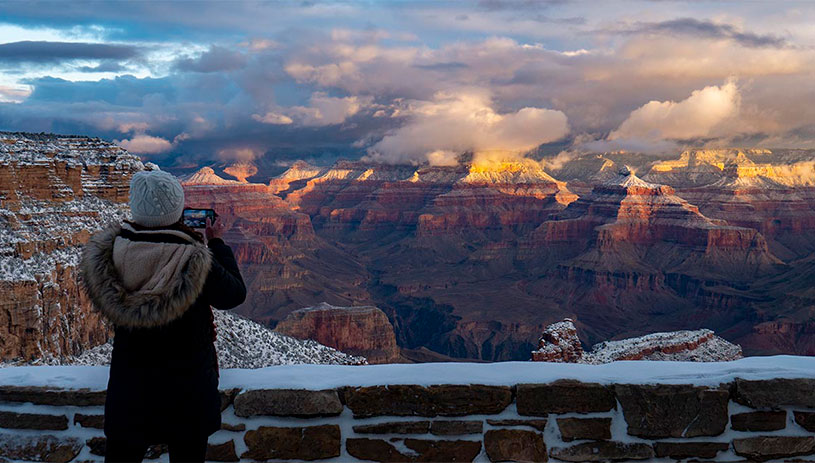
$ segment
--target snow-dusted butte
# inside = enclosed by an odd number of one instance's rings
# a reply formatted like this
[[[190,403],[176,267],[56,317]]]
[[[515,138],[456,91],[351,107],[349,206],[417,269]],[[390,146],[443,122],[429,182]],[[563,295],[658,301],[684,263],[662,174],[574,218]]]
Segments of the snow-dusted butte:
[[[736,379],[761,380],[780,378],[800,378],[815,379],[815,357],[793,356],[769,356],[765,357],[749,357],[729,362],[621,361],[598,365],[533,362],[385,364],[381,365],[282,365],[256,369],[221,369],[220,389],[294,389],[319,390],[350,386],[413,385],[464,385],[471,384],[503,386],[530,383],[549,383],[563,379],[568,379],[605,384],[688,384],[702,386],[716,386]],[[99,390],[105,389],[108,377],[108,366],[21,366],[0,368],[0,386],[31,386]]]

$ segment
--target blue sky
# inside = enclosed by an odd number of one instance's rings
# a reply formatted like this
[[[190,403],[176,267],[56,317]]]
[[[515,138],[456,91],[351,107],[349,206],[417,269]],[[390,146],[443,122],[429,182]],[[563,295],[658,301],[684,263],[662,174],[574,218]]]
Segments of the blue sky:
[[[272,2],[70,2],[6,2],[0,5],[0,129],[90,134],[114,140],[137,154],[165,165],[195,165],[213,161],[261,157],[284,164],[298,158],[327,161],[337,157],[366,157],[383,162],[450,163],[461,150],[515,156],[541,144],[555,143],[572,150],[613,150],[670,151],[689,145],[815,148],[815,27],[815,6],[812,2],[538,1],[491,0],[467,2]]]

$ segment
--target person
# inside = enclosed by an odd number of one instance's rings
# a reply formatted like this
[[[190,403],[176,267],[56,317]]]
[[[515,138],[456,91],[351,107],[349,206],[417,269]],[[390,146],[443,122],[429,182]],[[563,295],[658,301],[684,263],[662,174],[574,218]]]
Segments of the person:
[[[130,205],[132,220],[112,226],[94,235],[84,247],[80,264],[80,276],[92,304],[114,326],[114,339],[105,407],[106,462],[142,461],[150,444],[167,444],[170,462],[204,462],[208,437],[221,427],[217,356],[214,345],[215,331],[212,307],[226,311],[245,301],[246,289],[232,252],[222,239],[224,224],[206,221],[206,245],[201,234],[183,224],[184,193],[179,181],[166,171],[154,170],[134,173],[130,185]]]

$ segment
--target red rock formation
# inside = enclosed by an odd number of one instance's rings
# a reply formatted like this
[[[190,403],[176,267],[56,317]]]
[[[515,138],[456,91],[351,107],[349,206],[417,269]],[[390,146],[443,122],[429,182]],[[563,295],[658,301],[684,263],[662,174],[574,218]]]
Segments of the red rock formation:
[[[225,238],[233,250],[249,289],[248,301],[237,310],[259,322],[273,325],[290,311],[314,302],[307,297],[328,292],[324,299],[339,304],[368,300],[366,293],[360,289],[362,271],[355,264],[315,235],[309,215],[295,211],[266,185],[225,181],[206,166],[182,182],[188,207],[213,208],[227,227]]]
[[[321,303],[316,306],[298,310],[291,313],[274,328],[277,332],[300,339],[311,339],[345,353],[366,358],[369,363],[391,363],[399,360],[399,348],[396,343],[393,327],[384,312],[373,306],[349,307],[336,307],[326,303]]]
[[[323,300],[335,305],[376,304],[393,320],[398,342],[407,349],[429,348],[448,356],[500,360],[524,358],[535,346],[543,323],[571,316],[579,317],[588,340],[595,341],[655,330],[709,326],[733,340],[744,338],[756,324],[773,320],[778,310],[761,305],[782,297],[780,289],[766,293],[765,280],[788,270],[777,260],[760,231],[706,216],[669,186],[651,184],[631,175],[619,176],[617,166],[632,160],[644,171],[655,161],[651,156],[605,153],[557,181],[531,162],[430,167],[395,166],[343,161],[327,168],[299,163],[271,182],[266,194],[279,196],[289,211],[257,212],[245,227],[236,225],[229,236],[258,295],[244,314],[272,325],[297,306],[311,306]],[[307,225],[279,225],[294,213],[309,218],[314,238],[292,240],[290,230],[305,229]],[[576,201],[561,180],[577,185],[587,193]],[[275,226],[261,227],[259,216],[275,216]],[[225,202],[241,202],[241,192]],[[276,197],[262,207],[280,204]],[[579,180],[581,169],[592,173]],[[569,161],[558,172],[569,172]],[[776,339],[778,349],[789,349]],[[808,343],[802,339],[795,349]]]
[[[551,325],[544,331],[539,344],[539,349],[532,352],[532,360],[561,363],[581,363],[596,364],[627,360],[661,360],[684,361],[729,361],[742,358],[742,351],[740,347],[730,343],[717,336],[710,330],[677,331],[651,334],[639,337],[613,341],[607,341],[594,345],[591,351],[584,353],[572,319],[565,320]]]
[[[724,220],[733,225],[756,229],[770,240],[770,249],[781,258],[787,261],[809,255],[815,251],[815,185],[815,157],[812,152],[796,150],[692,150],[684,152],[679,159],[657,163],[645,177],[674,185],[680,196],[700,206],[701,212],[710,217]]]
[[[74,355],[108,340],[110,331],[79,288],[76,269],[82,244],[97,230],[107,223],[124,219],[126,212],[130,175],[144,167],[138,159],[115,145],[92,138],[0,133],[0,239],[0,287],[4,296],[0,304],[0,360],[27,360]]]
[[[539,227],[525,244],[530,249],[557,245],[571,249],[577,255],[570,265],[596,272],[632,272],[644,274],[672,271],[695,274],[700,270],[707,275],[748,280],[758,275],[775,273],[782,262],[770,254],[763,236],[754,229],[729,226],[726,222],[707,218],[693,205],[675,195],[671,187],[647,183],[637,178],[629,169],[624,169],[618,177],[595,187],[591,195],[580,199]],[[649,248],[660,251],[649,253]]]
[[[567,318],[563,321],[548,326],[544,331],[539,342],[539,346],[538,350],[532,352],[532,361],[538,361],[565,363],[577,363],[582,359],[584,352],[575,327],[572,320]]]

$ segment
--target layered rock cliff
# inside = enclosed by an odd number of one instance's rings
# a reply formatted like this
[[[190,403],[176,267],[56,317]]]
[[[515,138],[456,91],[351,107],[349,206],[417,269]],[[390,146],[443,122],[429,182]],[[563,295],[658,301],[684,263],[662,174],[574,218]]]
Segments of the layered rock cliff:
[[[139,159],[113,144],[94,138],[0,132],[0,285],[4,297],[0,304],[0,360],[26,360],[50,356],[59,357],[73,355],[106,341],[110,332],[78,286],[77,267],[81,247],[93,233],[108,223],[126,218],[130,176],[144,167]]]
[[[815,154],[808,151],[794,150],[692,150],[684,152],[678,160],[656,163],[645,177],[673,185],[682,197],[700,206],[700,211],[709,216],[725,220],[732,224],[756,229],[769,239],[771,250],[786,261],[806,256],[815,251],[815,183]]]
[[[813,344],[803,320],[810,296],[800,296],[806,283],[796,286],[794,299],[785,295],[778,279],[802,265],[800,259],[784,249],[810,240],[805,225],[789,225],[786,238],[750,221],[758,214],[783,216],[781,202],[764,212],[751,213],[764,207],[758,195],[742,196],[744,207],[731,215],[732,202],[713,209],[708,199],[688,201],[689,188],[708,188],[702,173],[725,172],[727,166],[706,168],[689,176],[692,187],[655,181],[650,168],[663,162],[696,166],[707,154],[656,157],[625,152],[563,156],[556,162],[519,161],[479,164],[465,158],[456,166],[385,165],[345,160],[330,166],[313,166],[300,161],[266,185],[252,184],[232,185],[237,193],[218,207],[230,209],[229,202],[252,204],[241,196],[256,189],[271,197],[257,206],[279,212],[256,212],[260,216],[280,214],[279,220],[296,220],[299,226],[262,228],[256,218],[232,222],[229,239],[238,242],[245,273],[251,276],[253,292],[264,295],[247,303],[241,312],[272,326],[296,308],[327,302],[337,306],[375,305],[384,311],[393,325],[397,342],[405,351],[433,350],[442,356],[494,360],[527,359],[546,324],[571,316],[579,319],[588,342],[623,338],[650,331],[694,330],[708,327],[754,352],[803,352]],[[733,150],[720,156],[783,167],[805,161],[806,153]],[[806,203],[803,182],[797,180],[791,194],[783,193],[791,220]],[[796,342],[786,342],[781,335],[762,336],[755,331],[761,325],[765,331],[795,332]],[[289,230],[311,227],[307,239],[295,239]],[[789,314],[772,304],[779,300],[791,301]],[[768,189],[767,171],[759,169],[762,189]],[[278,243],[273,253],[265,249],[265,239]],[[622,176],[619,169],[630,163],[632,167]],[[215,204],[214,195],[200,204]],[[236,211],[233,215],[244,217],[252,214]]]
[[[315,303],[312,297],[322,294],[325,300],[335,304],[347,304],[353,301],[364,301],[367,297],[363,287],[365,271],[340,250],[316,236],[309,215],[291,209],[268,185],[225,180],[207,166],[182,181],[188,207],[213,208],[227,228],[224,238],[233,250],[248,288],[247,301],[237,309],[240,313],[269,326],[273,326],[291,311]]]
[[[297,310],[291,313],[275,327],[275,331],[299,339],[311,339],[345,353],[366,358],[370,364],[396,362],[400,358],[393,327],[384,312],[374,306],[338,307],[326,303],[322,303],[315,306]]]
[[[711,219],[702,215],[697,207],[677,196],[672,187],[649,183],[639,179],[628,167],[622,167],[617,177],[596,186],[590,194],[571,204],[566,210],[540,225],[526,244],[534,249],[557,246],[564,252],[568,249],[576,254],[565,270],[571,273],[583,268],[600,275],[605,272],[651,274],[678,273],[707,278],[722,278],[748,280],[777,271],[782,262],[769,252],[766,241],[755,229],[731,226],[725,221]]]

